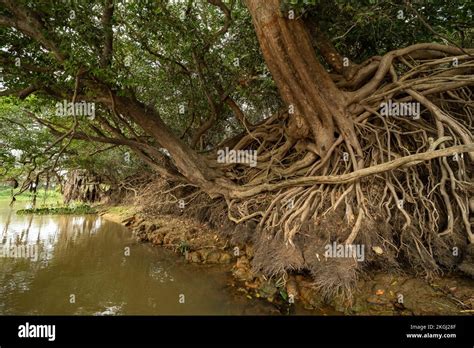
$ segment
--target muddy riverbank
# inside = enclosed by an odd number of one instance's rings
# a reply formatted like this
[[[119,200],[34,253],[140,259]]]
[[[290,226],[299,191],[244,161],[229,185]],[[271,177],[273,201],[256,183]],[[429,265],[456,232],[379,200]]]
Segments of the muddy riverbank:
[[[337,298],[327,299],[322,296],[307,274],[295,272],[279,279],[268,279],[252,269],[253,248],[251,244],[232,243],[226,238],[205,224],[183,216],[168,215],[150,217],[141,215],[138,210],[124,206],[110,208],[102,207],[102,216],[121,223],[130,229],[139,241],[149,243],[155,246],[170,249],[179,254],[189,263],[204,265],[220,265],[221,269],[229,275],[228,280],[229,289],[243,298],[257,302],[265,308],[262,314],[291,314],[342,315],[469,315],[474,313],[474,280],[455,274],[445,275],[436,279],[429,280],[398,271],[390,273],[377,271],[360,275],[352,300]]]

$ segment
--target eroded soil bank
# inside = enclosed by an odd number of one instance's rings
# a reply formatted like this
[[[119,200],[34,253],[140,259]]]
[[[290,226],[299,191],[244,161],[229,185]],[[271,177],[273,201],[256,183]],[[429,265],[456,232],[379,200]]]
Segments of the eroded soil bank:
[[[361,275],[351,302],[340,298],[324,299],[307,274],[295,272],[284,279],[268,279],[252,269],[253,246],[249,244],[233,244],[227,239],[206,225],[184,216],[167,215],[151,217],[142,215],[135,209],[125,206],[101,208],[103,217],[122,223],[129,228],[140,242],[147,242],[159,247],[171,249],[180,254],[190,263],[201,264],[220,264],[224,273],[229,272],[228,283],[230,290],[235,292],[236,298],[256,301],[257,305],[246,314],[306,314],[329,315],[467,315],[474,313],[474,280],[455,274],[445,275],[437,279],[429,280],[395,270],[390,273],[377,271]]]

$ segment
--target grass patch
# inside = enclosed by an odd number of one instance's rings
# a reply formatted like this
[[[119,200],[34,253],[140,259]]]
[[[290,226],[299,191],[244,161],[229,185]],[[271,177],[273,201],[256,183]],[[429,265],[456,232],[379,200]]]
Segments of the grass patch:
[[[17,214],[22,215],[30,214],[41,215],[68,215],[72,214],[76,215],[91,214],[95,214],[97,210],[88,205],[85,204],[71,207],[67,206],[61,207],[46,207],[26,209],[17,210]]]
[[[37,198],[36,200],[38,204],[50,205],[53,204],[60,205],[63,200],[61,193],[55,190],[50,190],[46,191],[45,189],[40,189],[37,193]],[[0,201],[11,201],[11,188],[1,187],[0,185]],[[33,194],[28,191],[16,196],[16,202],[31,202],[33,199]]]
[[[110,207],[107,208],[107,212],[113,214],[122,216],[123,215],[129,215],[135,211],[136,209],[136,207],[128,205],[120,205],[116,206]]]
[[[38,190],[36,198],[36,206],[37,207],[17,210],[17,214],[22,215],[32,214],[39,215],[72,215],[95,214],[98,212],[89,205],[81,203],[73,203],[70,205],[64,205],[61,193],[55,190],[49,190],[47,192],[44,188]],[[11,188],[0,186],[0,202],[11,201]],[[33,194],[28,191],[16,196],[16,202],[32,203],[33,199]]]

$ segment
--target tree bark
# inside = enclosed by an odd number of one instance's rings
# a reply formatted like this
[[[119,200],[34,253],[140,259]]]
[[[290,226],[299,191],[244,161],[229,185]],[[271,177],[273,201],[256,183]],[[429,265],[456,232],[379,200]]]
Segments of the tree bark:
[[[345,96],[336,86],[327,72],[317,58],[312,45],[311,39],[301,19],[286,19],[280,12],[279,0],[246,0],[246,4],[250,12],[263,55],[283,99],[288,105],[294,107],[295,112],[291,117],[304,119],[311,132],[320,156],[324,156],[335,140],[335,131],[341,132],[345,140],[355,147],[357,152],[358,144],[353,127],[352,121],[347,117]]]
[[[138,102],[125,97],[115,96],[115,106],[118,112],[132,119],[164,148],[170,153],[176,167],[182,175],[188,179],[190,183],[200,187],[205,191],[211,193],[215,190],[215,186],[212,181],[218,177],[218,172],[210,168],[204,158],[198,154],[179,139],[169,128],[153,110]],[[112,101],[110,99],[108,102],[111,108]]]

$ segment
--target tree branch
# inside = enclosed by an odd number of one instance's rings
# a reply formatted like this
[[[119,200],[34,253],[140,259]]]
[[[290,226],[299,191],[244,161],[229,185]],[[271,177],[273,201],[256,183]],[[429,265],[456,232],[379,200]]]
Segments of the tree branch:
[[[13,18],[10,18],[2,16],[0,18],[0,26],[12,27],[15,28],[39,43],[49,50],[60,63],[64,63],[65,57],[53,41],[47,39],[43,32],[45,29],[43,25],[39,20],[39,16],[35,13],[11,0],[0,0],[0,3],[4,5],[13,15]]]
[[[106,0],[105,2],[103,14],[101,19],[102,29],[103,27],[104,42],[101,59],[100,60],[100,64],[103,68],[108,66],[111,64],[113,49],[113,22],[114,4],[113,0]]]
[[[232,22],[231,13],[230,9],[220,0],[206,0],[212,5],[216,6],[224,13],[225,19],[223,27],[212,36],[212,39],[207,42],[204,48],[206,51],[219,37],[227,32]]]

